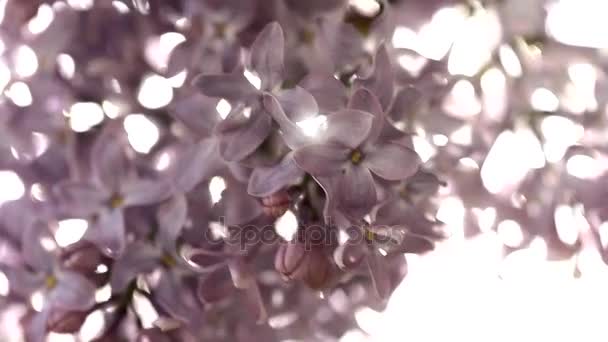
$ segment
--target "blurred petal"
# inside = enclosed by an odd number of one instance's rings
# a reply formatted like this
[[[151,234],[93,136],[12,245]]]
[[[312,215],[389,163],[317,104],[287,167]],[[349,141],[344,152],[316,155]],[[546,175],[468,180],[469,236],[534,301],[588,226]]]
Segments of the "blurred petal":
[[[45,342],[47,333],[46,329],[47,325],[47,321],[51,310],[48,306],[42,312],[38,312],[34,313],[25,330],[25,337],[27,342]]]
[[[39,272],[48,273],[52,271],[53,258],[49,251],[44,248],[42,244],[42,239],[48,239],[54,243],[54,240],[49,230],[47,225],[39,221],[37,221],[30,225],[31,226],[24,227],[21,243],[22,254],[24,259],[27,264]]]
[[[347,100],[346,89],[342,83],[331,75],[309,75],[299,84],[313,96],[317,103],[320,111],[323,113],[328,113],[337,111],[345,107]]]
[[[367,263],[368,269],[370,273],[373,285],[377,295],[381,299],[387,299],[390,294],[391,290],[389,275],[385,262],[382,260],[383,256],[379,252],[374,250],[366,259]]]
[[[171,115],[180,121],[190,130],[202,137],[210,135],[216,123],[221,119],[216,110],[217,100],[215,99],[209,98],[201,94],[196,93],[175,102],[169,111]]]
[[[375,141],[378,137],[385,123],[385,115],[383,110],[375,95],[365,88],[360,88],[355,91],[350,100],[348,106],[349,108],[359,110],[367,113],[371,113],[374,117],[372,124],[372,127],[368,136],[368,141]]]
[[[280,163],[272,167],[259,167],[254,170],[249,180],[248,189],[248,193],[253,196],[260,197],[266,197],[288,186],[293,184],[299,179],[304,176],[304,172],[298,167],[293,157],[293,153],[288,153]]]
[[[89,183],[67,181],[58,184],[53,188],[53,192],[58,210],[64,213],[64,211],[76,216],[86,216],[96,212],[103,206],[111,194]]]
[[[0,264],[0,269],[5,275],[9,281],[11,294],[15,294],[26,299],[33,293],[44,285],[46,275],[42,273],[37,273],[31,272],[22,267],[10,267]]]
[[[121,127],[115,127],[118,125],[113,123],[108,125],[96,140],[92,148],[91,155],[91,160],[92,170],[94,174],[104,187],[109,191],[116,191],[120,188],[120,184],[130,177],[131,169],[131,165],[125,153],[126,139]]]
[[[298,166],[308,173],[315,175],[328,175],[338,173],[340,172],[343,165],[347,160],[348,156],[348,150],[345,148],[337,145],[327,144],[312,144],[298,149],[294,154],[294,159]]]
[[[159,260],[161,256],[161,251],[157,248],[151,245],[141,242],[136,242],[128,248],[122,256],[115,261],[112,268],[110,282],[113,293],[120,293],[124,291],[132,280],[133,280],[140,274],[149,273],[159,266]]]
[[[275,93],[275,96],[279,102],[283,110],[290,119],[295,122],[317,115],[319,113],[319,109],[313,96],[308,91],[301,87],[297,86],[293,88],[281,90]]]
[[[226,160],[233,161],[240,161],[255,151],[263,142],[268,136],[272,127],[272,121],[270,117],[264,113],[252,113],[251,118],[237,129],[222,132],[220,139],[219,152]]]
[[[287,146],[293,150],[310,143],[311,139],[305,136],[302,131],[286,114],[276,98],[269,94],[264,94],[263,101],[264,107],[278,124],[280,128],[281,135]]]
[[[114,210],[101,212],[96,225],[90,229],[88,229],[85,235],[86,238],[97,246],[102,252],[110,257],[115,258],[121,255],[124,251],[126,243],[124,217],[121,209],[116,209]]]
[[[171,186],[168,182],[163,179],[152,180],[150,179],[140,179],[138,180],[134,180],[124,184],[122,190],[124,197],[125,206],[134,206],[155,204],[160,202],[169,197],[171,194],[170,190]]]
[[[57,276],[57,284],[56,286],[49,295],[49,301],[53,301],[53,305],[68,310],[83,311],[91,307],[95,304],[95,285],[88,280],[83,276],[75,272],[69,271],[62,271]]]
[[[213,138],[208,138],[186,148],[184,152],[180,154],[173,168],[175,188],[180,191],[184,192],[189,192],[198,184],[202,181],[208,178],[216,172],[224,165],[223,161],[219,155],[217,140]]]
[[[174,196],[160,206],[157,212],[157,218],[159,226],[158,234],[158,238],[160,242],[167,251],[174,251],[176,246],[177,239],[186,221],[188,212],[188,208],[186,199],[184,195],[179,194]]]
[[[229,101],[246,101],[256,96],[259,92],[245,77],[242,73],[229,73],[231,74],[208,75],[199,75],[193,79],[193,85],[198,87],[203,94],[210,97],[223,98]]]
[[[352,166],[347,168],[345,174],[340,179],[337,186],[339,206],[345,210],[347,214],[354,216],[356,218],[360,218],[367,214],[377,202],[377,198],[374,180],[370,172],[366,167],[358,166]]]
[[[374,117],[371,114],[357,110],[351,109],[345,109],[327,117],[327,129],[325,133],[328,141],[338,143],[351,148],[357,148],[368,136],[372,127]]]
[[[386,47],[383,43],[379,48],[374,59],[374,68],[372,73],[368,77],[357,80],[356,85],[368,88],[373,94],[377,96],[384,110],[388,110],[393,97],[394,87],[394,75],[389,55]]]
[[[422,93],[417,89],[413,87],[409,86],[400,90],[397,94],[388,114],[393,120],[398,121],[406,121],[416,116],[419,111],[422,104]]]
[[[390,143],[377,146],[365,156],[363,163],[375,174],[380,177],[387,180],[403,180],[415,174],[418,169],[421,162],[416,152],[397,144]]]
[[[234,287],[230,273],[227,267],[223,267],[205,276],[200,281],[198,285],[197,291],[199,299],[204,303],[213,303],[232,296],[236,293],[236,288]]]
[[[265,27],[258,35],[255,41],[251,46],[250,51],[249,63],[251,67],[258,75],[262,81],[262,89],[271,89],[279,85],[282,79],[283,69],[284,40],[283,31],[278,23],[272,22]]]
[[[222,196],[222,203],[224,210],[226,226],[228,226],[245,224],[262,214],[263,210],[261,205],[257,199],[249,195],[244,191],[229,186],[224,192]]]
[[[170,316],[186,322],[198,323],[200,319],[200,313],[194,293],[190,288],[183,286],[181,279],[177,274],[169,272],[165,270],[161,275],[158,283],[154,291],[154,295],[159,304]]]

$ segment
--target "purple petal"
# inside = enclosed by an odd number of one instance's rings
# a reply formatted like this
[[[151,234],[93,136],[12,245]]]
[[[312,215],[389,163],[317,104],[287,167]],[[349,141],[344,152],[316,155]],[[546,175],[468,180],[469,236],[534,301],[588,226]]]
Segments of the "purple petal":
[[[386,47],[383,43],[379,48],[374,59],[373,73],[365,78],[361,79],[356,82],[356,85],[365,87],[372,91],[378,98],[384,110],[388,109],[392,101],[394,89],[394,75],[389,55]]]
[[[247,191],[250,195],[258,197],[266,197],[296,182],[299,178],[303,177],[304,173],[297,165],[294,159],[293,152],[286,155],[280,163],[272,167],[259,167],[254,170],[250,177]]]
[[[390,143],[375,146],[371,152],[367,153],[363,162],[373,173],[382,178],[388,180],[403,180],[415,174],[418,169],[421,162],[416,152],[401,145]]]
[[[249,311],[254,314],[255,320],[258,324],[262,324],[266,320],[268,316],[260,290],[259,286],[256,281],[247,287],[244,292],[245,298],[245,303]]]
[[[308,173],[315,175],[329,175],[339,173],[347,160],[348,156],[348,149],[338,145],[332,144],[313,144],[298,149],[294,154],[294,159],[298,166]]]
[[[76,216],[86,216],[96,212],[103,206],[111,194],[103,189],[100,188],[89,183],[67,181],[57,184],[53,189],[54,198],[59,211],[69,213]]]
[[[375,141],[378,137],[385,123],[385,115],[380,103],[374,94],[365,88],[360,88],[355,91],[350,100],[348,106],[349,108],[359,110],[367,113],[371,113],[374,117],[372,124],[372,127],[368,136],[368,141]]]
[[[346,89],[342,83],[331,75],[309,75],[299,84],[313,96],[317,103],[320,111],[323,113],[328,113],[337,111],[345,107],[347,100]]]
[[[269,94],[264,94],[263,101],[264,107],[278,124],[280,128],[281,135],[287,146],[293,150],[310,143],[311,139],[305,136],[302,131],[286,114],[276,98]]]
[[[52,271],[52,267],[53,259],[50,253],[42,246],[41,241],[43,238],[50,239],[50,241],[54,241],[46,224],[38,221],[25,228],[24,229],[21,242],[22,243],[21,250],[22,248],[23,257],[26,263],[37,271],[47,273]]]
[[[220,169],[225,164],[219,155],[217,140],[213,138],[208,138],[188,147],[178,158],[173,168],[173,180],[175,188],[180,191],[185,193],[190,191],[203,180],[208,178]]]
[[[254,97],[260,93],[245,77],[242,73],[235,73],[215,75],[198,75],[192,82],[194,86],[198,87],[203,94],[210,97],[223,98],[229,101],[246,101]]]
[[[197,292],[199,299],[204,303],[213,303],[232,296],[236,293],[236,289],[232,283],[232,279],[228,268],[224,267],[209,274],[199,281]]]
[[[146,180],[138,179],[140,180],[134,180],[124,184],[121,190],[124,197],[125,206],[131,206],[148,205],[158,203],[169,197],[171,194],[170,190],[171,188],[171,184],[163,179],[153,180],[146,179]]]
[[[136,278],[140,274],[149,273],[159,266],[159,260],[161,257],[161,251],[153,246],[142,242],[136,242],[113,264],[110,282],[113,293],[120,293],[124,291],[132,280]]]
[[[158,210],[157,215],[157,219],[159,226],[158,234],[160,243],[163,245],[166,250],[171,251],[175,250],[177,239],[186,221],[188,212],[188,206],[185,196],[180,194],[181,195],[176,195],[161,205]]]
[[[249,63],[251,67],[258,75],[262,81],[262,89],[271,89],[279,85],[282,81],[283,67],[284,41],[283,31],[278,23],[274,22],[267,25],[258,35],[250,49]]]
[[[104,187],[110,191],[116,191],[120,188],[120,184],[131,176],[132,171],[130,162],[127,158],[125,151],[126,138],[122,131],[122,127],[118,127],[114,122],[108,125],[97,139],[94,144],[91,151],[91,163],[93,173]]]
[[[407,120],[415,116],[418,111],[419,111],[422,104],[422,95],[420,91],[413,87],[409,86],[402,89],[398,92],[392,105],[388,113],[391,118],[396,121]]]
[[[124,251],[126,244],[124,217],[121,209],[114,209],[116,210],[106,211],[100,213],[97,223],[92,229],[88,229],[85,238],[95,244],[102,252],[110,257],[116,258],[121,255]]]
[[[68,310],[83,311],[91,307],[95,304],[95,285],[88,280],[83,276],[75,272],[69,271],[62,271],[57,277],[57,284],[56,286],[49,295],[49,301],[52,301],[55,306]]]
[[[357,218],[361,218],[367,214],[377,202],[377,196],[374,181],[371,172],[365,167],[360,165],[358,166],[351,166],[346,169],[344,175],[339,180],[337,187],[339,206],[345,210],[345,213]]]
[[[170,108],[170,114],[184,124],[188,129],[192,131],[200,137],[202,137],[210,135],[216,123],[220,121],[220,117],[216,110],[217,100],[209,98],[201,94],[196,93],[176,101],[174,105]]]
[[[264,113],[258,112],[253,112],[249,120],[241,125],[240,128],[231,130],[227,132],[221,132],[219,150],[222,157],[229,161],[240,161],[255,151],[263,142],[267,137],[271,130],[272,126],[272,121],[270,117]]]
[[[42,273],[36,273],[26,270],[25,267],[10,267],[0,264],[0,269],[5,275],[9,281],[11,294],[15,294],[24,298],[29,298],[29,296],[44,285],[46,275]]]
[[[387,299],[389,296],[391,291],[391,287],[388,270],[386,268],[386,264],[384,260],[382,255],[380,255],[378,251],[374,250],[372,254],[371,254],[366,258],[368,269],[370,273],[373,285],[376,292],[380,299]]]
[[[310,117],[315,116],[319,113],[319,108],[313,96],[308,91],[301,87],[297,86],[296,87],[279,91],[274,94],[286,114],[291,121],[297,122]]]
[[[42,312],[36,313],[35,312],[24,332],[25,334],[26,341],[31,342],[45,342],[46,338],[47,330],[46,332],[47,325],[47,321],[51,311],[50,307],[46,306]]]
[[[344,109],[327,117],[327,130],[325,131],[325,135],[328,141],[341,144],[351,148],[357,148],[362,142],[366,140],[372,127],[374,117],[371,114],[357,110],[351,109]]]
[[[261,205],[257,199],[248,195],[245,191],[229,186],[226,191],[223,192],[222,204],[224,208],[225,220],[226,225],[228,226],[245,224],[250,222],[257,217],[262,214],[263,210]]]
[[[187,322],[189,321],[198,323],[200,313],[195,296],[194,292],[182,284],[181,279],[177,274],[165,271],[162,272],[158,283],[154,291],[154,295],[160,306],[172,317]]]
[[[443,237],[441,232],[434,230],[438,223],[428,220],[420,210],[403,200],[394,200],[386,203],[378,208],[374,220],[376,224],[381,225],[393,226],[394,225],[403,225],[406,231],[415,235],[423,236],[433,240],[439,239]]]

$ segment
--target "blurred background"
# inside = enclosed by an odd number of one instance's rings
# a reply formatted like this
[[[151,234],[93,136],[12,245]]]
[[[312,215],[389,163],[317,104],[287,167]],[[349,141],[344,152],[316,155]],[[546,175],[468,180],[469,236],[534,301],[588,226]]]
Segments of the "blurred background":
[[[445,182],[436,199],[436,217],[444,223],[448,238],[426,255],[405,255],[409,272],[382,313],[367,307],[356,312],[358,328],[344,335],[340,342],[387,341],[607,341],[608,331],[603,310],[608,306],[606,252],[608,245],[608,133],[607,128],[608,0],[389,1],[394,24],[390,28],[390,45],[401,74],[420,89],[413,110],[394,120],[416,128],[415,147],[427,166]],[[152,149],[163,138],[163,122],[147,112],[170,106],[191,74],[167,72],[175,59],[176,47],[188,38],[178,31],[146,32],[141,58],[152,68],[139,79],[104,79],[104,70],[128,69],[134,64],[107,65],[100,61],[88,60],[86,73],[78,63],[86,52],[64,45],[72,18],[68,11],[85,12],[97,5],[95,0],[38,1],[0,0],[0,82],[1,102],[25,109],[44,98],[46,109],[68,102],[71,129],[83,133],[107,119],[125,115],[124,127],[133,150],[148,155],[160,171],[168,166],[171,155]],[[37,75],[50,69],[88,90],[92,79],[103,79],[109,88],[128,86],[138,104],[135,109],[120,95],[77,102],[50,95],[56,87]],[[0,203],[6,204],[27,196],[39,200],[45,196],[38,184],[30,184],[8,169],[0,171]],[[9,148],[13,159],[27,159],[43,155],[50,144],[48,134],[34,134],[27,149]],[[23,308],[16,306],[0,311],[0,341],[11,341]],[[87,222],[63,222],[67,230],[58,229],[55,238],[60,245],[79,240]],[[373,14],[381,8],[376,0],[350,0],[350,5]],[[107,1],[118,14],[135,10],[129,2]],[[10,284],[0,272],[0,296],[8,294]],[[85,341],[95,328],[94,321],[81,330],[80,338]],[[74,341],[76,337],[52,333],[50,341]],[[174,17],[175,28],[188,25],[187,18]],[[120,32],[104,32],[108,39],[121,39]],[[16,134],[12,131],[3,131],[0,140]],[[138,62],[123,51],[125,61]],[[107,27],[113,23],[102,22],[94,24]],[[227,110],[219,102],[217,112]],[[24,25],[10,24],[22,20]]]

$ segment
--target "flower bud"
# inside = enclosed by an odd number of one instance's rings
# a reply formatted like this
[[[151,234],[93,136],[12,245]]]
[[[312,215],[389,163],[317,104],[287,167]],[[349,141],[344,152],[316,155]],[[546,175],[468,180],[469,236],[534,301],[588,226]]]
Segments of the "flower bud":
[[[47,320],[47,329],[50,331],[63,334],[74,333],[78,331],[84,322],[87,316],[87,312],[73,311],[64,310],[58,309],[53,309],[49,316]]]
[[[327,259],[323,249],[318,246],[307,246],[300,241],[282,243],[275,256],[275,269],[287,280],[302,280],[310,287],[314,289],[319,289],[324,287],[330,279],[331,271],[331,265]]]
[[[286,212],[289,207],[290,203],[290,199],[289,194],[284,189],[262,199],[263,210],[265,214],[271,217],[277,218],[281,216]]]

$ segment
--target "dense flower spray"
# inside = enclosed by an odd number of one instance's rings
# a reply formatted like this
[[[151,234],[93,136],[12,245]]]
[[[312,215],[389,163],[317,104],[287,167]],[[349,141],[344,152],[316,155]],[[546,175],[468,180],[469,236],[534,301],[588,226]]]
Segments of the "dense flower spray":
[[[472,235],[494,230],[504,239],[505,253],[543,243],[551,257],[565,258],[590,250],[605,258],[601,228],[606,217],[605,188],[594,188],[605,176],[605,76],[601,69],[606,56],[590,48],[581,49],[537,22],[549,19],[541,1],[531,1],[529,18],[520,19],[518,1],[299,0],[7,0],[0,16],[0,108],[0,221],[0,313],[20,314],[14,340],[41,342],[50,334],[71,334],[87,341],[338,341],[356,326],[355,314],[360,307],[382,310],[407,273],[407,255],[427,253],[451,234]]]

